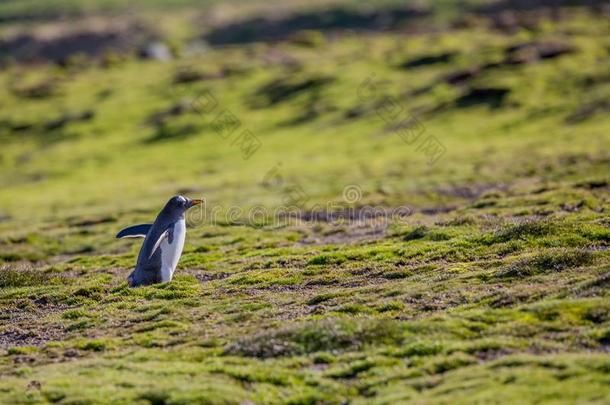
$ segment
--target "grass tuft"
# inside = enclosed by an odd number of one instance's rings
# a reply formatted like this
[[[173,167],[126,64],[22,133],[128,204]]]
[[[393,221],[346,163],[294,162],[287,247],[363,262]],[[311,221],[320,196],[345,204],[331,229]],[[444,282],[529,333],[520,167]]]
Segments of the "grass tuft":
[[[42,285],[46,284],[49,280],[49,277],[45,274],[39,271],[29,270],[15,270],[7,268],[2,268],[0,271],[0,288],[22,287]]]
[[[530,257],[520,259],[500,269],[495,275],[499,278],[522,278],[542,274],[559,272],[571,268],[575,268],[590,264],[594,261],[594,254],[586,250],[580,249],[559,248],[537,253]]]
[[[279,330],[267,331],[242,339],[229,345],[225,349],[225,354],[265,358],[336,350],[359,349],[366,345],[372,345],[386,343],[398,344],[402,338],[402,332],[398,323],[390,320],[366,319],[351,319],[330,318],[319,321],[313,321],[289,326]]]

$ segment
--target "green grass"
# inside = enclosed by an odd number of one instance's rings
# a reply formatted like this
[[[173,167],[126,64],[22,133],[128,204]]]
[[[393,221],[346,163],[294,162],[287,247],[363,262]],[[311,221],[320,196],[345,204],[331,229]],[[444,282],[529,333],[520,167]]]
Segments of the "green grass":
[[[107,65],[95,62],[64,67],[10,65],[0,73],[0,403],[82,403],[203,404],[280,403],[284,404],[507,403],[607,403],[610,399],[610,314],[609,119],[606,110],[589,109],[584,120],[572,118],[583,106],[600,105],[610,95],[608,26],[603,17],[572,9],[570,19],[541,22],[537,28],[505,34],[472,22],[414,36],[393,32],[323,37],[313,32],[275,45],[256,44],[214,49],[162,63],[126,57]],[[126,284],[141,243],[113,238],[122,227],[151,221],[169,196],[178,193],[206,199],[205,212],[190,212],[186,246],[173,282],[131,290]],[[484,70],[461,86],[442,79],[465,68],[501,61],[509,46],[548,39],[570,43],[576,51],[556,58]],[[391,97],[404,119],[412,113],[447,150],[433,165],[421,144],[405,142],[396,131],[386,98]],[[467,106],[457,101],[474,89],[507,88],[508,94],[498,107],[488,99]],[[242,122],[239,130],[227,139],[215,131],[214,117],[227,108]],[[390,211],[407,206],[410,216],[354,222],[367,205]],[[404,69],[404,62],[449,52],[458,53],[452,61]],[[260,148],[246,159],[236,136],[246,129],[260,140]],[[92,110],[92,117],[55,128],[48,122]],[[287,217],[281,207],[296,200],[308,221]],[[204,74],[204,79],[178,85],[174,80],[186,71]],[[12,7],[28,9],[29,2],[1,4],[0,16]],[[211,94],[218,106],[210,113],[207,109],[205,94]],[[167,113],[193,101],[197,110]],[[69,1],[61,5],[80,7],[85,2]],[[182,18],[176,9],[165,18]]]

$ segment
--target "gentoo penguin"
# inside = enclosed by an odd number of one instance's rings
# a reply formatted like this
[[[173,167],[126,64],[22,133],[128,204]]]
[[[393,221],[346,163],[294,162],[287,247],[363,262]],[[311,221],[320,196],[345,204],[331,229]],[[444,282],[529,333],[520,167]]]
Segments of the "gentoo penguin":
[[[132,226],[121,230],[115,237],[120,238],[145,238],[139,253],[135,269],[128,278],[129,287],[134,287],[171,281],[183,249],[186,234],[185,213],[188,209],[203,202],[203,200],[191,199],[179,195],[171,198],[158,215],[153,224],[144,224]]]

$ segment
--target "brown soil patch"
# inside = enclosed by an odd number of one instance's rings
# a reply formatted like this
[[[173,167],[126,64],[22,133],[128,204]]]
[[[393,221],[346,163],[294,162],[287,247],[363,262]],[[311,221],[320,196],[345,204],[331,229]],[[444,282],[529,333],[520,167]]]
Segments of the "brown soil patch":
[[[43,63],[48,62],[62,64],[66,64],[77,55],[83,55],[90,58],[98,58],[109,52],[122,53],[132,52],[148,41],[152,40],[155,36],[145,28],[136,24],[130,25],[126,24],[104,25],[94,24],[90,27],[86,26],[79,26],[75,28],[65,29],[66,25],[59,25],[51,30],[39,30],[32,32],[15,33],[10,37],[0,40],[0,55],[10,55],[11,59],[21,63]]]
[[[7,312],[8,316],[2,318],[0,325],[0,349],[7,349],[12,347],[29,346],[41,346],[50,341],[58,341],[62,340],[66,333],[65,329],[56,325],[51,326],[47,325],[38,328],[37,323],[48,315],[66,310],[69,307],[65,305],[51,305],[43,301],[33,303],[38,307],[33,311],[29,311],[18,309],[12,309]]]
[[[272,18],[265,16],[258,16],[238,21],[229,22],[211,30],[204,38],[213,45],[220,45],[246,43],[262,41],[277,41],[286,39],[301,31],[308,30],[314,30],[332,32],[348,30],[369,31],[386,31],[403,27],[409,22],[415,22],[430,13],[418,8],[401,6],[378,10],[363,8],[355,8],[339,7],[295,13],[290,13]]]

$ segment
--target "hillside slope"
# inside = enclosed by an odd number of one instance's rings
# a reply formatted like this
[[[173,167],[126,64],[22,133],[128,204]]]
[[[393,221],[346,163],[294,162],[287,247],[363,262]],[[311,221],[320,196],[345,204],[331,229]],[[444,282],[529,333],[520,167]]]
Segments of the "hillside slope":
[[[96,59],[72,58],[62,65],[7,63],[0,76],[0,403],[149,403],[153,404],[314,403],[608,403],[610,399],[610,252],[610,131],[610,26],[606,17],[578,8],[566,18],[536,20],[536,28],[499,29],[476,19],[415,32],[374,27],[367,32],[299,31],[273,42],[237,43],[225,48],[181,49],[181,56],[162,63],[109,52]],[[113,238],[124,226],[151,221],[169,197],[178,193],[207,200],[203,210],[189,213],[187,242],[175,279],[168,284],[132,289],[125,284],[141,243]]]

